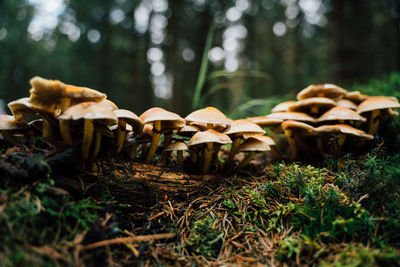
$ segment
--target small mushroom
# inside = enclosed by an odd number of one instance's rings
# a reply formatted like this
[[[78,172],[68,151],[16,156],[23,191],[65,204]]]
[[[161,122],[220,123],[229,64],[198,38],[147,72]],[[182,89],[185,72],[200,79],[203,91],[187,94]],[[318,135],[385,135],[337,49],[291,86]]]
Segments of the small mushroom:
[[[399,102],[396,98],[392,97],[380,96],[373,96],[368,98],[360,104],[357,108],[357,112],[364,115],[369,113],[369,120],[368,133],[374,135],[378,128],[380,119],[381,111],[385,110],[389,110],[395,108],[400,108]]]
[[[293,112],[303,112],[309,114],[313,116],[318,116],[324,112],[335,106],[336,106],[336,102],[331,99],[324,97],[311,97],[313,98],[309,98],[302,100],[298,101],[295,103],[289,106],[288,111]]]
[[[243,137],[245,140],[250,139],[255,139],[259,140],[264,141],[269,145],[272,153],[277,159],[281,160],[282,158],[278,150],[277,150],[275,141],[270,137],[264,134],[243,134]]]
[[[200,145],[204,145],[203,153],[202,172],[205,173],[209,172],[210,164],[212,160],[213,150],[213,144],[229,144],[233,142],[228,135],[220,133],[212,129],[208,129],[207,131],[199,132],[193,135],[189,142],[188,146],[190,147]]]
[[[345,107],[337,106],[326,112],[316,120],[318,121],[316,122],[325,122],[338,121],[342,123],[346,121],[363,122],[367,121],[365,120],[367,119],[361,116],[355,111]]]
[[[118,120],[113,111],[106,107],[98,103],[92,102],[84,102],[79,104],[72,106],[63,112],[58,118],[61,121],[80,120],[84,119],[84,131],[81,150],[82,159],[85,163],[88,160],[89,152],[93,137],[94,133],[94,122],[100,124],[108,125],[108,126],[117,124]],[[66,127],[61,130],[61,134],[64,139],[67,136],[67,141],[72,140],[71,136],[70,127]],[[95,146],[94,151],[98,151],[101,141],[101,134],[96,133],[95,138]],[[67,125],[65,124],[59,124],[62,125]]]
[[[289,111],[289,107],[292,105],[296,103],[296,101],[290,100],[289,101],[285,101],[281,103],[278,104],[271,109],[271,113],[282,112],[287,112]]]
[[[204,123],[205,124],[207,129],[221,130],[225,130],[229,128],[230,124],[229,120],[221,111],[214,107],[205,107],[207,108],[197,110],[189,114],[185,119],[188,122]]]
[[[148,163],[152,160],[157,148],[160,138],[160,136],[164,131],[166,134],[164,141],[164,147],[168,147],[172,135],[172,131],[179,129],[185,125],[185,120],[183,119],[177,114],[170,112],[158,107],[156,107],[148,110],[143,113],[140,117],[145,124],[152,124],[153,126],[152,140],[151,145],[146,156],[145,162]]]
[[[15,138],[13,134],[19,131],[23,131],[29,128],[29,126],[25,121],[21,120],[15,120],[14,116],[6,115],[2,115],[4,114],[0,115],[0,132],[1,134],[8,143],[12,145],[18,145],[18,141]]]
[[[357,105],[353,102],[351,100],[345,99],[341,99],[336,102],[337,107],[338,106],[345,107],[350,109],[355,110],[357,109]]]
[[[169,146],[164,149],[164,152],[169,152],[176,151],[177,153],[177,161],[178,165],[182,167],[183,165],[183,152],[185,151],[189,151],[189,148],[185,142],[178,141],[178,142],[171,143]]]
[[[143,122],[136,114],[128,110],[122,109],[118,109],[113,111],[117,118],[118,118],[117,137],[117,153],[120,153],[121,150],[125,141],[127,124],[128,124],[132,127],[135,134],[140,135],[142,131],[144,123]]]
[[[297,95],[297,99],[299,100],[303,100],[308,98],[317,97],[324,97],[329,98],[335,100],[343,96],[348,92],[344,89],[333,84],[320,84],[318,85],[311,85],[307,87],[300,91]]]
[[[181,136],[190,138],[196,133],[199,131],[203,131],[201,130],[203,129],[195,125],[189,124],[184,126],[180,129],[177,132],[177,134]]]
[[[315,128],[305,123],[297,121],[289,120],[282,123],[282,128],[287,139],[289,144],[290,150],[290,160],[294,161],[297,157],[297,144],[301,145],[302,141],[300,138],[302,136],[309,135],[315,133]]]
[[[243,168],[249,164],[254,157],[256,152],[262,152],[271,151],[270,147],[267,142],[263,140],[250,138],[243,142],[238,149],[238,152],[248,152],[248,153],[244,159],[240,162],[239,167],[239,168]]]
[[[352,92],[347,92],[343,97],[343,98],[351,101],[357,105],[359,104],[368,98],[368,95],[362,94],[358,91],[350,91]]]

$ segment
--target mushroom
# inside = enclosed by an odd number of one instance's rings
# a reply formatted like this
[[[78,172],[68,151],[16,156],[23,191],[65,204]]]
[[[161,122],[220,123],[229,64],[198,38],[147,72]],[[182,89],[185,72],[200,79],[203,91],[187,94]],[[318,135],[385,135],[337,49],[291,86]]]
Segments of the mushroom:
[[[118,119],[117,136],[117,153],[120,153],[124,143],[126,135],[126,131],[127,123],[132,127],[136,135],[140,135],[142,131],[144,122],[134,113],[128,110],[122,109],[118,109],[113,111],[115,115]]]
[[[209,172],[211,160],[212,160],[213,150],[213,144],[228,144],[232,143],[232,141],[229,137],[228,135],[220,133],[212,129],[208,129],[207,131],[199,132],[193,135],[193,136],[190,140],[188,146],[190,147],[200,145],[205,145],[203,151],[203,157],[202,172],[205,173]]]
[[[345,107],[340,106],[336,106],[325,113],[317,119],[317,122],[321,122],[338,121],[342,123],[345,121],[365,122],[366,120],[367,119],[361,116],[355,111]]]
[[[243,142],[238,149],[238,152],[249,152],[244,159],[240,162],[239,167],[240,168],[242,168],[248,165],[254,157],[256,152],[263,152],[270,151],[270,147],[266,141],[258,139],[250,138]]]
[[[94,133],[94,122],[100,124],[110,125],[114,125],[118,123],[118,118],[114,115],[113,111],[101,104],[93,102],[84,102],[79,104],[72,106],[63,112],[58,118],[61,121],[80,120],[84,119],[84,130],[81,151],[82,158],[85,163],[88,160],[89,152],[93,137]],[[95,139],[95,143],[94,152],[99,151],[101,142],[101,133],[96,132]],[[64,139],[67,135],[67,141],[72,141],[71,135],[69,127],[65,127],[67,128],[62,129],[62,135]],[[67,125],[66,123],[61,125]]]
[[[357,105],[353,102],[351,100],[345,99],[341,99],[336,102],[337,107],[338,106],[345,107],[350,109],[355,110],[357,109]]]
[[[25,121],[21,120],[15,120],[14,116],[6,115],[2,115],[4,114],[0,115],[0,132],[1,134],[8,143],[14,145],[18,145],[18,141],[15,138],[13,134],[18,131],[25,130],[29,128],[29,126]]]
[[[241,120],[236,120],[232,122],[230,128],[225,132],[224,133],[228,135],[232,140],[232,146],[230,150],[227,162],[227,164],[230,164],[234,158],[235,155],[240,145],[243,140],[243,134],[264,134],[265,132],[261,127],[254,123],[244,119],[239,119]]]
[[[156,107],[148,110],[143,113],[140,117],[145,124],[149,123],[153,125],[152,141],[149,149],[146,156],[145,162],[148,163],[151,161],[156,151],[160,138],[161,133],[165,132],[166,133],[164,141],[164,147],[168,146],[170,142],[173,130],[177,130],[185,125],[185,120],[183,119],[177,114],[170,112],[158,107]]]
[[[266,127],[270,127],[279,126],[283,121],[283,119],[275,118],[269,118],[265,116],[258,116],[254,117],[247,117],[246,120],[250,121],[258,125],[263,128]]]
[[[324,97],[311,97],[313,98],[309,98],[302,100],[298,101],[288,107],[288,111],[293,112],[303,112],[309,114],[310,114],[315,117],[335,106],[336,106],[336,102],[331,99]]]
[[[297,99],[299,100],[303,100],[308,98],[317,97],[324,97],[329,98],[334,100],[343,96],[348,92],[344,89],[333,84],[320,84],[318,85],[311,85],[307,87],[300,91],[297,95]]]
[[[301,136],[308,135],[315,133],[315,128],[305,123],[297,121],[289,120],[282,123],[282,128],[287,139],[289,144],[290,150],[290,160],[294,161],[297,157],[297,144],[301,145],[305,145],[300,138]]]
[[[243,136],[244,140],[251,139],[255,139],[259,140],[264,141],[269,145],[272,153],[277,159],[281,160],[282,158],[279,152],[276,147],[276,143],[275,142],[271,137],[264,134],[243,134]]]
[[[269,119],[277,119],[285,121],[288,120],[292,120],[305,122],[314,123],[315,121],[316,120],[312,117],[304,113],[298,112],[275,112],[277,113],[272,113],[266,116]]]
[[[358,91],[350,91],[352,92],[348,92],[342,97],[345,99],[349,100],[358,105],[359,104],[368,98],[368,95],[362,94]]]
[[[392,97],[380,96],[373,96],[368,98],[360,104],[357,108],[357,112],[360,114],[368,113],[370,114],[369,119],[368,133],[374,135],[378,128],[380,119],[381,111],[384,110],[389,110],[395,108],[400,108],[399,102],[396,98]]]
[[[13,115],[16,120],[21,120],[28,116],[32,114],[37,114],[41,116],[42,122],[42,136],[44,140],[52,140],[54,136],[53,129],[54,124],[56,124],[55,117],[59,114],[59,110],[54,110],[37,106],[31,103],[30,98],[26,97],[8,103],[8,107],[9,107]]]
[[[332,134],[336,136],[336,145],[335,143],[334,154],[339,155],[344,144],[346,140],[346,136],[352,136],[357,138],[360,140],[369,140],[373,139],[373,136],[351,126],[343,124],[337,124],[335,125],[323,125],[316,128],[315,127],[315,131],[320,133],[327,134]],[[318,142],[319,149],[322,154],[325,155],[327,154],[323,153],[322,142]]]
[[[116,104],[108,99],[105,99],[101,101],[100,100],[99,104],[103,105],[111,109],[112,110],[118,110],[118,108]]]
[[[204,123],[205,124],[207,129],[212,129],[222,131],[228,129],[230,125],[230,121],[229,120],[221,111],[214,107],[205,107],[207,108],[197,110],[189,114],[185,119],[188,122]]]
[[[289,107],[294,104],[296,103],[296,101],[290,100],[289,101],[285,101],[281,103],[278,104],[271,109],[271,113],[280,112],[285,112],[289,111]]]
[[[183,126],[181,129],[180,128],[177,132],[178,135],[185,137],[191,138],[193,135],[199,131],[202,131],[202,128],[193,124]]]
[[[183,165],[183,152],[185,151],[189,151],[189,148],[185,142],[178,141],[178,142],[171,143],[169,146],[164,149],[164,152],[169,152],[176,151],[177,153],[177,164],[182,167]]]

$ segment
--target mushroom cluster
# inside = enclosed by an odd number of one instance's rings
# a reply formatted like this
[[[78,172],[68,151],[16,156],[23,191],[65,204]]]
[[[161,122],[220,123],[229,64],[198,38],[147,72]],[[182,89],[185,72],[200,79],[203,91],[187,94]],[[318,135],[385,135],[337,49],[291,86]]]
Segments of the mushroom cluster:
[[[94,161],[101,151],[102,143],[107,142],[113,144],[115,154],[124,153],[134,160],[143,160],[146,164],[158,160],[158,164],[165,165],[175,158],[178,166],[188,166],[200,169],[203,173],[207,173],[211,170],[220,170],[228,166],[234,166],[235,155],[242,152],[247,154],[237,165],[242,168],[247,165],[257,152],[270,151],[275,142],[269,137],[265,135],[265,131],[256,123],[243,119],[234,121],[228,118],[220,111],[212,106],[192,112],[185,118],[161,108],[157,107],[151,108],[139,116],[128,110],[120,109],[101,92],[85,87],[69,85],[57,80],[50,80],[39,77],[35,77],[30,80],[31,87],[30,96],[13,101],[8,104],[13,116],[1,115],[0,120],[0,132],[4,139],[11,144],[18,144],[17,135],[35,135],[40,134],[44,140],[52,144],[71,145],[80,144],[82,162],[87,164]],[[229,152],[225,153],[225,165],[221,160],[223,156],[221,146],[231,144]],[[25,120],[30,120],[29,115],[38,115],[41,119],[34,119],[28,124]],[[177,152],[175,157],[172,152]]]
[[[379,96],[370,96],[362,94],[358,91],[349,92],[346,90],[333,84],[322,84],[318,85],[311,85],[297,93],[297,101],[286,101],[279,104],[274,107],[269,115],[249,118],[248,119],[263,127],[271,127],[274,132],[283,132],[288,142],[290,149],[290,159],[295,160],[298,156],[298,149],[301,148],[314,154],[325,158],[329,156],[339,156],[344,147],[359,148],[364,145],[366,140],[371,140],[378,129],[379,122],[399,114],[392,109],[400,108],[399,102],[395,97]]]

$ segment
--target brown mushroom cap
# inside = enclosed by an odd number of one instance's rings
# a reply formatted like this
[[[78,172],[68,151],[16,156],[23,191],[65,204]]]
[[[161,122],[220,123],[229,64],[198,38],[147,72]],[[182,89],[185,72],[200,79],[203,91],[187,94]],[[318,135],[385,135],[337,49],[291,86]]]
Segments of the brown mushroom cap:
[[[70,85],[64,83],[57,80],[49,80],[36,76],[29,81],[33,87],[30,91],[30,100],[34,105],[55,110],[61,109],[61,99],[66,98],[71,98],[71,106],[78,103],[91,101],[92,102],[99,102],[105,99],[106,95],[95,90],[86,87],[82,87]]]
[[[117,110],[118,108],[116,104],[110,100],[109,99],[105,99],[100,102],[98,103],[108,107],[112,110]]]
[[[357,104],[358,104],[367,99],[368,97],[368,95],[362,94],[358,91],[353,91],[346,93],[343,98],[351,101]]]
[[[306,122],[315,122],[315,119],[312,117],[304,113],[298,112],[275,112],[277,113],[272,113],[266,116],[267,118],[272,119],[291,120],[301,121]]]
[[[287,120],[282,123],[282,129],[287,130],[285,129],[295,130],[299,130],[304,131],[308,133],[313,133],[315,132],[315,128],[312,126],[302,122],[298,121],[291,120]]]
[[[245,133],[244,135],[243,133],[243,138],[246,140],[251,138],[263,141],[265,141],[268,145],[273,146],[276,144],[274,140],[270,137],[266,135],[258,134],[249,134]]]
[[[291,100],[289,101],[285,101],[279,104],[278,104],[272,108],[271,113],[280,112],[285,112],[289,111],[289,107],[297,102],[292,100]]]
[[[202,129],[195,125],[193,125],[189,124],[191,125],[186,125],[182,127],[182,128],[178,130],[177,134],[182,136],[189,137],[193,136],[193,135]]]
[[[269,145],[266,141],[250,138],[252,139],[248,139],[241,144],[238,150],[238,152],[261,152],[270,151],[271,149]]]
[[[348,125],[342,124],[338,124],[334,125],[323,125],[316,128],[314,129],[318,132],[323,133],[340,133],[359,137],[362,139],[369,139],[369,140],[373,139],[373,136],[364,132],[365,131],[360,130]]]
[[[192,146],[202,144],[208,143],[212,143],[227,144],[232,143],[232,141],[228,135],[220,133],[212,129],[210,129],[202,132],[198,132],[195,134],[193,136],[190,140],[188,146]]]
[[[84,102],[70,107],[57,118],[60,120],[76,120],[85,119],[94,120],[99,123],[109,125],[113,125],[118,123],[118,119],[115,115],[113,111],[101,104],[94,102]]]
[[[207,108],[197,110],[191,113],[185,118],[187,122],[198,122],[208,124],[219,125],[225,128],[229,127],[230,123],[228,119],[221,111],[214,107],[205,107]]]
[[[21,120],[14,120],[16,119],[12,116],[8,115],[2,115],[4,114],[0,115],[0,130],[23,130],[28,128],[29,126],[25,121]]]
[[[127,123],[132,126],[135,131],[140,133],[142,131],[144,123],[143,122],[136,114],[128,110],[122,109],[118,109],[113,111],[116,117],[123,120]]]
[[[175,113],[167,111],[164,109],[157,107],[153,107],[155,108],[151,108],[140,115],[140,119],[146,124],[153,123],[157,121],[161,121],[161,131],[168,130],[178,129],[184,126],[185,124],[185,120]]]
[[[33,105],[28,97],[25,97],[8,103],[8,107],[9,107],[13,115],[16,120],[20,120],[31,114],[34,114],[47,115],[51,117],[54,117],[59,114],[59,111],[46,108],[44,108]]]
[[[321,84],[317,85],[311,85],[305,88],[298,93],[297,98],[299,100],[301,100],[313,97],[321,97],[321,96],[332,99],[336,99],[346,94],[347,90],[344,89],[333,84]]]
[[[331,121],[360,121],[365,122],[366,120],[367,119],[361,116],[355,111],[345,107],[337,106],[324,113],[321,117],[317,119],[318,122]]]
[[[337,107],[338,106],[340,106],[345,107],[350,109],[355,110],[357,109],[357,105],[353,102],[351,100],[345,99],[341,99],[336,102]]]
[[[331,99],[324,97],[311,97],[313,98],[309,98],[302,100],[298,101],[288,107],[288,111],[293,112],[308,112],[311,108],[312,107],[316,107],[325,109],[325,110],[333,107],[336,106],[336,102]]]
[[[177,142],[171,143],[169,146],[164,149],[164,151],[188,151],[189,149],[188,145],[184,142],[179,141]]]
[[[360,104],[357,108],[357,112],[360,114],[365,112],[369,112],[375,110],[387,109],[392,108],[400,108],[400,106],[399,102],[396,98],[392,97],[382,96],[373,96],[368,98]]]
[[[269,118],[265,116],[258,116],[254,117],[247,117],[246,120],[248,120],[260,126],[261,127],[267,127],[276,126],[280,125],[283,121],[283,119],[273,118]]]
[[[264,134],[265,132],[260,126],[250,121],[244,119],[240,119],[232,122],[230,128],[225,132],[224,133],[228,135],[240,134],[247,133],[255,133]]]

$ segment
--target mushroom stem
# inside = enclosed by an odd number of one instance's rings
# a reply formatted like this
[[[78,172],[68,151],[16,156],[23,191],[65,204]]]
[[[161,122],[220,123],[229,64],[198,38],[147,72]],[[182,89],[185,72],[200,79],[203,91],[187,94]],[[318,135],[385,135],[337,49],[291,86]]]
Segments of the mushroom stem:
[[[293,161],[297,156],[297,149],[295,139],[294,139],[292,130],[286,129],[285,128],[284,133],[288,141],[290,149],[290,160]]]
[[[164,140],[163,145],[164,149],[168,147],[171,144],[172,136],[173,133],[172,132],[168,132],[164,134]],[[170,154],[170,152],[169,151],[166,151],[162,154],[161,158],[159,162],[161,165],[165,165]]]
[[[71,103],[71,99],[69,98],[62,98],[61,101],[61,113],[65,111],[69,106],[70,108]]]
[[[88,160],[89,152],[93,137],[94,132],[94,128],[93,121],[90,119],[85,119],[84,122],[84,132],[81,150],[81,155],[84,162],[85,162]]]
[[[45,117],[47,116],[41,116],[42,120],[42,138],[47,141],[52,141],[54,135],[53,133],[53,129],[48,118]]]
[[[148,146],[150,145],[147,143],[143,143],[141,147],[141,158],[144,159],[145,159],[146,156],[149,148]]]
[[[70,121],[68,120],[59,120],[60,133],[65,144],[68,145],[72,145],[73,143],[70,128]],[[44,121],[43,122],[44,124]]]
[[[207,129],[213,129],[213,124],[211,123],[207,123],[206,125]]]
[[[233,141],[229,154],[227,161],[227,164],[230,164],[233,160],[237,150],[239,147],[241,143],[242,139],[243,138],[237,137],[236,136],[233,140]]]
[[[319,113],[319,109],[318,106],[311,106],[310,113],[314,115],[317,115]]]
[[[338,134],[337,139],[337,140],[335,148],[336,151],[335,152],[337,156],[339,156],[341,152],[341,150],[346,140],[346,135],[342,134]]]
[[[369,134],[374,135],[376,132],[378,128],[379,124],[379,119],[380,111],[378,110],[373,110],[371,113],[370,119],[368,132]]]
[[[145,161],[146,163],[150,163],[156,151],[158,144],[159,144],[161,127],[161,121],[155,121],[154,124],[154,129],[152,135],[152,140],[151,145],[147,153]]]
[[[218,170],[220,166],[219,165],[218,154],[222,145],[217,143],[213,145],[212,163],[212,164],[217,166],[217,170]]]
[[[131,147],[129,151],[129,155],[132,160],[135,160],[136,159],[138,144],[137,142],[135,143],[134,143]]]
[[[203,161],[202,172],[204,173],[208,173],[210,168],[210,164],[212,159],[213,149],[213,143],[209,142],[207,144],[206,142],[206,147],[204,149],[204,154]]]
[[[96,131],[94,135],[95,135],[94,147],[92,157],[93,160],[96,159],[96,158],[99,153],[101,146],[102,135],[101,132]]]
[[[179,166],[183,166],[183,152],[184,151],[180,150],[178,151],[177,152],[177,162]]]
[[[3,130],[2,132],[1,130],[1,134],[8,143],[12,145],[18,145],[19,143],[11,132],[12,131],[7,130]]]
[[[126,125],[125,121],[121,120],[119,120],[119,123],[117,129],[117,154],[121,152],[125,139],[126,133],[125,129]]]
[[[254,157],[255,155],[255,151],[250,151],[252,152],[249,152],[246,156],[240,163],[238,167],[239,168],[243,168],[247,166],[251,161]]]

